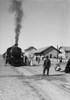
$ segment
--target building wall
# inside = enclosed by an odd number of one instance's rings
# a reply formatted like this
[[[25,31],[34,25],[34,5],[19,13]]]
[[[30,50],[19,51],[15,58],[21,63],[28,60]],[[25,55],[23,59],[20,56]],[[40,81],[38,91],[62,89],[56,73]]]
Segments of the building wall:
[[[47,56],[48,55],[50,57],[57,57],[57,50],[53,49],[54,48],[50,48],[44,52],[44,55]]]
[[[66,52],[66,58],[70,58],[70,52]]]
[[[33,49],[29,51],[25,51],[26,56],[29,58],[33,57],[34,56],[33,52],[37,50]]]
[[[66,58],[66,54],[63,48],[62,48],[59,50],[63,53],[59,54],[59,57],[61,57],[65,59]]]
[[[63,58],[67,58],[67,60],[70,56],[70,51],[68,52],[64,52],[66,51],[62,48],[59,50],[63,53],[58,56],[62,56]]]

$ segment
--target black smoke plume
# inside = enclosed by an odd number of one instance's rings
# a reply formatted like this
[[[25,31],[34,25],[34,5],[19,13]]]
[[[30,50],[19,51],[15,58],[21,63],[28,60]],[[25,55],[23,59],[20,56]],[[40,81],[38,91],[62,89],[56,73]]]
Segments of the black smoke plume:
[[[15,31],[16,35],[15,36],[15,44],[18,44],[19,36],[21,27],[22,27],[21,23],[23,15],[22,5],[22,1],[20,0],[12,0],[11,10],[13,14],[14,12],[15,16],[15,25],[16,23]]]

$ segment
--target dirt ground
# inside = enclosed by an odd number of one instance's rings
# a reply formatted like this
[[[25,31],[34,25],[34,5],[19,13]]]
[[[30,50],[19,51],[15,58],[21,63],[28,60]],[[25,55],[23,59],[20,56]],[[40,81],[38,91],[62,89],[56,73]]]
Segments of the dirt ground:
[[[41,65],[34,66],[30,66],[14,67],[9,65],[9,63],[6,67],[4,63],[5,63],[4,58],[3,60],[1,56],[0,58],[0,100],[70,100],[70,74],[67,74],[63,72],[56,71],[54,70],[55,66],[55,63],[53,63],[50,69],[50,73],[49,74],[51,75],[47,76],[48,75],[42,76],[43,66]],[[64,63],[61,65],[62,71],[65,67],[65,64]]]

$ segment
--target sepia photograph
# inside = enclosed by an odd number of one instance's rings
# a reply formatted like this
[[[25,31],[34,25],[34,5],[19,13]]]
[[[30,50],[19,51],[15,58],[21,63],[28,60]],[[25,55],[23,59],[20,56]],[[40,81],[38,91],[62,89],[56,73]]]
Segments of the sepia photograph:
[[[0,100],[70,100],[70,0],[0,0]]]

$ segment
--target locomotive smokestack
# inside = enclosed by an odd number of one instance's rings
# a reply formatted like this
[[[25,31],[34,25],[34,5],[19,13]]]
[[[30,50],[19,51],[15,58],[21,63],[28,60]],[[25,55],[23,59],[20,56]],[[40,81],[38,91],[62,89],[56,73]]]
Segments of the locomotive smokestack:
[[[17,47],[18,47],[18,44],[13,45]]]
[[[16,33],[15,36],[15,44],[19,45],[18,44],[19,36],[21,27],[22,27],[21,23],[23,15],[22,5],[22,1],[20,0],[12,0],[12,4],[11,9],[14,14],[15,12],[15,24],[16,22],[15,33]]]

